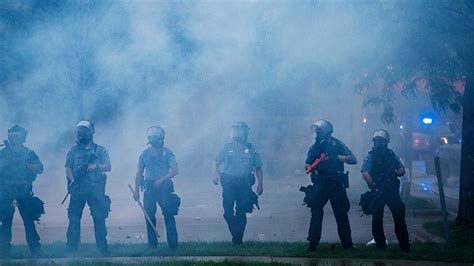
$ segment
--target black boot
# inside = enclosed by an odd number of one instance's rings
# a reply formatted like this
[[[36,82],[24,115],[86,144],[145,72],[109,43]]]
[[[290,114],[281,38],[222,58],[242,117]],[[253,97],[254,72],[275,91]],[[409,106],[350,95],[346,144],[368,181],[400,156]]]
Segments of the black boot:
[[[310,241],[307,249],[306,250],[306,251],[311,252],[315,252],[317,247],[317,244],[314,242]]]

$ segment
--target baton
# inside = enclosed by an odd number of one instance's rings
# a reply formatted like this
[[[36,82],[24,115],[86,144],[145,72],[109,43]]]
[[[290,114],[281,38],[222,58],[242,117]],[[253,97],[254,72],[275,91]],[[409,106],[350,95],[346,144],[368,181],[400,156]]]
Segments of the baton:
[[[320,155],[314,162],[306,171],[306,174],[308,174],[317,167],[320,162],[327,159],[329,157],[324,153]]]
[[[158,238],[160,237],[159,233],[156,227],[157,226],[154,226],[149,216],[145,210],[140,200],[136,200],[136,201],[142,210],[145,216],[147,221],[151,226],[154,230]],[[134,194],[134,190],[132,186],[129,183],[128,186],[133,195]]]
[[[70,194],[68,191],[64,198],[61,202],[61,204],[62,206]]]

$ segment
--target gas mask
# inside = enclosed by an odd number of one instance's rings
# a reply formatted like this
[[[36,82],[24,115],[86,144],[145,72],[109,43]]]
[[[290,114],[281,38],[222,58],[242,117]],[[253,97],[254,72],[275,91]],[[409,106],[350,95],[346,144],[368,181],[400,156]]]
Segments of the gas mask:
[[[20,146],[24,144],[26,140],[27,132],[27,130],[17,125],[16,125],[9,129],[8,132],[8,141],[9,145],[14,146]]]
[[[375,151],[380,151],[382,152],[388,149],[388,144],[390,141],[390,136],[388,132],[386,130],[382,129],[378,129],[374,131],[372,139],[374,144],[373,149]]]
[[[373,140],[374,145],[373,148],[374,151],[383,151],[387,150],[388,146],[387,140],[381,137],[375,137]]]
[[[10,133],[8,136],[8,140],[10,145],[15,146],[19,146],[23,144],[24,142],[24,137],[22,133],[18,132],[13,132],[15,133]]]
[[[325,143],[329,138],[331,136],[330,134],[326,134],[322,132],[317,130],[316,133],[315,139],[316,143],[320,144],[321,145]]]
[[[332,124],[328,121],[324,120],[320,120],[315,123],[311,125],[311,131],[315,133],[316,134],[315,139],[316,143],[321,144],[322,144],[328,140],[333,132],[333,128]]]
[[[77,142],[82,145],[86,145],[92,142],[92,135],[88,127],[80,126],[77,128]]]
[[[236,142],[242,142],[244,140],[245,136],[244,129],[240,127],[233,127],[231,130],[231,138]]]
[[[155,135],[153,135],[148,137],[148,143],[155,148],[159,149],[164,147],[164,137],[162,137]]]
[[[249,129],[248,125],[244,122],[236,122],[231,128],[231,137],[234,142],[238,142],[241,143],[246,141],[249,133]]]
[[[163,148],[164,146],[165,133],[164,129],[158,126],[153,126],[147,129],[147,133],[148,143],[152,146],[157,149]]]

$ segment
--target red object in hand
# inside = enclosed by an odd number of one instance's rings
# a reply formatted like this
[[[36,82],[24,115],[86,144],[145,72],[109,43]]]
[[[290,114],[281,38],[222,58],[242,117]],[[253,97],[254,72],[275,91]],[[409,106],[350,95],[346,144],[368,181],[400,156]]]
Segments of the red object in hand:
[[[329,157],[324,153],[320,155],[314,162],[306,171],[306,174],[308,174],[318,166],[320,162],[321,162],[327,159]]]

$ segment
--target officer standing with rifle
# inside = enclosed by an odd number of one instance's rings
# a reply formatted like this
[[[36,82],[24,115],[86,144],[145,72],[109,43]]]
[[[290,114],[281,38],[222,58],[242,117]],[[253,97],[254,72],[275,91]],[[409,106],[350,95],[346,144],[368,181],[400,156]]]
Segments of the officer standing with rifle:
[[[105,220],[108,216],[111,202],[109,197],[105,195],[106,175],[103,173],[111,171],[111,165],[108,153],[104,147],[94,143],[93,138],[95,131],[94,125],[90,121],[82,120],[77,125],[76,131],[77,135],[77,145],[73,146],[67,154],[65,166],[68,183],[68,191],[71,195],[68,210],[69,225],[67,232],[67,252],[73,252],[77,250],[80,242],[80,224],[84,207],[86,203],[89,205],[94,224],[94,231],[97,246],[101,253],[108,254],[107,234]]]
[[[231,134],[232,142],[225,144],[218,154],[212,166],[213,182],[216,186],[221,183],[223,190],[223,198],[224,218],[228,225],[229,230],[232,236],[232,244],[241,246],[247,221],[246,213],[252,213],[255,204],[258,209],[258,196],[252,191],[252,187],[255,183],[255,174],[258,181],[257,190],[257,195],[263,194],[263,175],[261,158],[251,143],[247,142],[249,131],[248,125],[244,122],[236,122],[231,129]],[[220,166],[223,166],[221,172],[218,171]]]
[[[409,241],[409,237],[405,220],[405,206],[401,199],[399,194],[400,182],[398,178],[405,174],[405,169],[403,164],[398,157],[388,146],[390,139],[389,133],[385,130],[379,129],[374,132],[372,139],[374,144],[372,149],[368,154],[363,163],[361,170],[362,176],[367,183],[369,188],[376,193],[372,194],[376,196],[371,200],[369,212],[372,213],[372,233],[377,247],[383,250],[386,246],[386,240],[383,227],[384,206],[387,205],[392,213],[395,225],[395,233],[399,242],[399,246],[402,251],[409,251],[410,246]]]
[[[43,255],[39,241],[40,239],[35,227],[34,221],[39,219],[44,212],[43,203],[39,198],[33,196],[32,185],[38,174],[43,173],[43,166],[39,158],[34,151],[24,146],[27,135],[27,130],[17,125],[8,130],[8,141],[5,141],[5,146],[0,152],[0,219],[1,223],[0,230],[0,254],[2,258],[8,258],[10,255],[12,235],[12,222],[16,206],[22,218],[24,225],[27,244],[33,257],[39,257]]]
[[[156,202],[160,206],[164,219],[166,230],[168,246],[172,249],[176,249],[178,245],[178,235],[174,216],[178,214],[178,210],[180,205],[180,198],[174,193],[174,186],[171,179],[178,174],[178,166],[173,152],[164,146],[165,132],[160,126],[153,126],[147,129],[148,146],[142,153],[139,158],[138,167],[135,180],[134,200],[138,201],[140,197],[139,189],[144,188],[144,205],[147,228],[147,235],[149,248],[153,249],[157,247],[158,243],[156,225],[156,210],[157,212]]]
[[[316,133],[315,142],[308,151],[305,168],[311,175],[312,186],[300,189],[306,193],[305,202],[311,209],[311,220],[308,235],[309,245],[307,251],[315,251],[320,242],[322,227],[323,213],[323,209],[329,199],[336,219],[338,232],[343,249],[354,249],[348,215],[350,204],[346,192],[346,188],[348,188],[348,172],[344,172],[344,163],[351,164],[356,164],[357,160],[348,147],[341,141],[331,136],[333,132],[333,127],[331,123],[325,120],[321,120],[311,125],[311,130]]]

